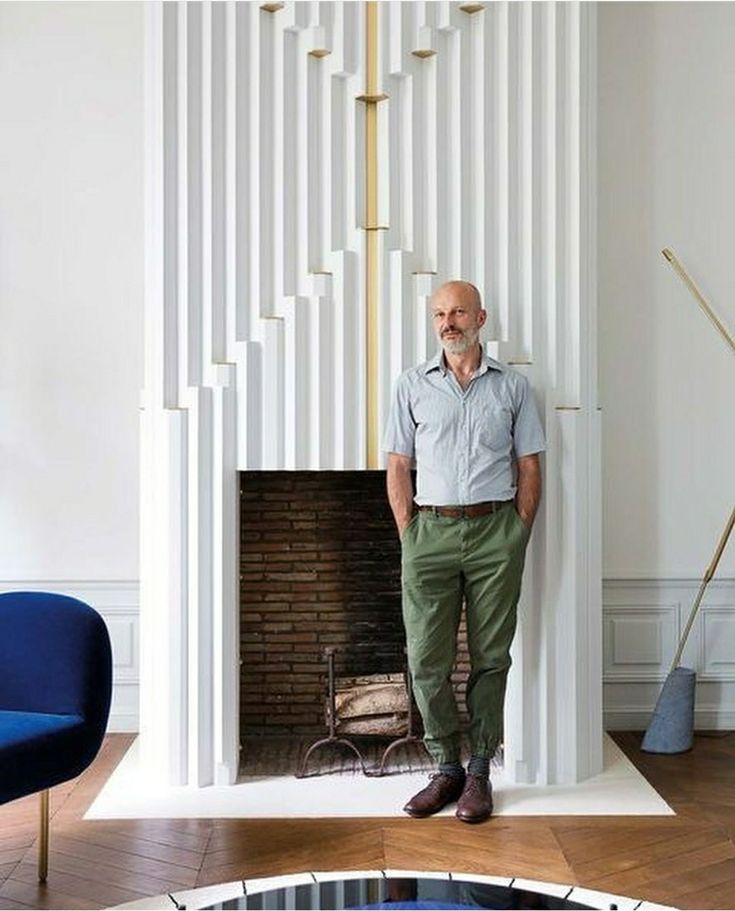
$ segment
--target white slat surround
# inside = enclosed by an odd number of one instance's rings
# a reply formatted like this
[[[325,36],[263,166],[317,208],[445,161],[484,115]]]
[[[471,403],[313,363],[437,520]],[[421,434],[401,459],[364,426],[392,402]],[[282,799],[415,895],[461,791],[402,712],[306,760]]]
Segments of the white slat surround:
[[[593,174],[595,17],[594,4],[488,3],[480,12],[466,13],[459,3],[380,3],[380,48],[379,161],[380,284],[378,361],[369,365],[366,358],[364,105],[355,99],[365,91],[365,3],[292,2],[271,13],[256,3],[150,4],[147,9],[147,196],[146,383],[142,404],[142,752],[151,775],[171,783],[232,782],[237,772],[237,469],[365,469],[368,375],[378,388],[379,425],[385,422],[392,383],[400,371],[432,354],[435,346],[426,307],[433,287],[452,276],[477,283],[492,314],[486,342],[491,353],[525,373],[534,386],[549,435],[545,495],[530,550],[506,716],[506,766],[518,781],[576,781],[600,770],[602,741],[599,492],[599,420],[596,385]]]

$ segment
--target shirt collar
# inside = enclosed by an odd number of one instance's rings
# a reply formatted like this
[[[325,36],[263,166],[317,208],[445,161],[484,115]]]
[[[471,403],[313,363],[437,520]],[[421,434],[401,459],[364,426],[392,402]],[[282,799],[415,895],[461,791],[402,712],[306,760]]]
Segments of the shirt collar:
[[[502,364],[492,358],[488,355],[484,346],[481,346],[481,356],[480,365],[476,373],[477,376],[484,374],[487,370],[491,369],[503,372],[505,368]],[[444,356],[444,352],[441,347],[433,358],[426,363],[423,374],[427,374],[438,369],[444,377],[447,372],[447,368]]]

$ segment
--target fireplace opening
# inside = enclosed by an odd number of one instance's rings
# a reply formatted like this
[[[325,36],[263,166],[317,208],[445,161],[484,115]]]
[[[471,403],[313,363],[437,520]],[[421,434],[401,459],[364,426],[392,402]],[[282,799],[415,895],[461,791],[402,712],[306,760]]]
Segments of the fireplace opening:
[[[253,471],[240,473],[240,712],[241,774],[294,774],[306,747],[326,732],[327,671],[325,648],[334,649],[335,673],[338,678],[402,673],[405,663],[405,638],[401,608],[401,549],[386,493],[384,471]],[[461,625],[457,661],[453,677],[462,723],[466,726],[464,693],[469,664],[463,618]],[[394,770],[431,768],[431,763],[420,744],[395,751]],[[329,751],[318,760],[332,771],[357,771],[353,756]],[[387,741],[383,737],[357,737],[368,762],[378,759]],[[416,732],[420,734],[420,719],[416,711]]]

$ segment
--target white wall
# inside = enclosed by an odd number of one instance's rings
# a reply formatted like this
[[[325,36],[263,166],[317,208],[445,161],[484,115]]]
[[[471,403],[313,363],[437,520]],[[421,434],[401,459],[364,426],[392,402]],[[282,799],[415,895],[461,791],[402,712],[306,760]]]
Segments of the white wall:
[[[603,412],[604,574],[607,578],[702,576],[735,500],[735,359],[661,254],[662,247],[671,246],[732,331],[735,327],[735,117],[735,3],[603,3],[599,5],[599,255],[600,387]],[[722,561],[721,571],[735,576],[735,539]]]
[[[670,245],[732,331],[735,327],[735,168],[735,120],[732,116],[735,100],[735,3],[600,3],[598,10],[599,88],[599,352],[603,439],[604,704],[607,727],[645,727],[695,596],[735,500],[735,358],[659,251]],[[735,720],[735,544],[733,537],[707,594],[682,663],[698,670],[697,727],[731,727]]]
[[[0,3],[0,421],[0,586],[24,585],[90,593],[105,590],[97,605],[116,614],[112,629],[117,664],[126,667],[128,683],[135,682],[135,634],[138,569],[138,411],[142,374],[143,212],[143,3],[18,3]]]

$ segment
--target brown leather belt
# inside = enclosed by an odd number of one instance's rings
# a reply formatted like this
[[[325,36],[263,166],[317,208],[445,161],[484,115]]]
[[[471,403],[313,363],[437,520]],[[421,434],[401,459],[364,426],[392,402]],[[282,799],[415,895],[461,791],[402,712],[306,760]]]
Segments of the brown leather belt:
[[[476,517],[493,513],[513,502],[511,499],[504,501],[490,501],[462,506],[440,506],[422,505],[417,508],[421,511],[428,511],[433,513],[434,515],[453,518]]]

